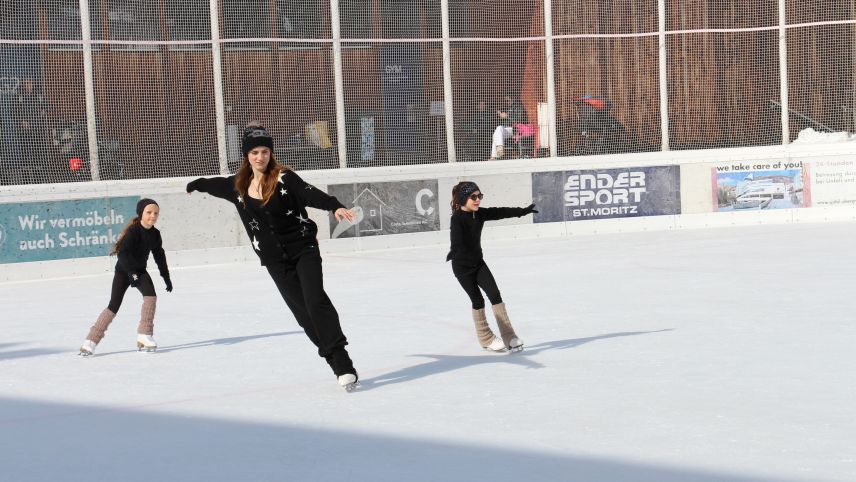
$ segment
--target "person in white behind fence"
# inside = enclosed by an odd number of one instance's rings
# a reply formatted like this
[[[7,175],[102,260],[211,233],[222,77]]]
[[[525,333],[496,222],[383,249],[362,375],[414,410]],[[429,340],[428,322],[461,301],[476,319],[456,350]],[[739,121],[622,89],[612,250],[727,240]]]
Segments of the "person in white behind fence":
[[[480,204],[484,194],[474,182],[464,181],[455,185],[452,190],[450,234],[451,247],[446,259],[452,262],[453,273],[472,302],[472,315],[479,343],[484,349],[498,352],[509,351],[519,351],[523,349],[523,342],[516,334],[512,326],[495,280],[483,257],[481,245],[481,234],[485,222],[513,217],[518,217],[538,212],[533,204],[523,208],[509,207],[481,208]],[[488,295],[500,332],[501,340],[496,337],[488,325],[485,313],[485,301],[480,289]]]
[[[152,254],[165,283],[167,292],[171,292],[173,288],[159,230],[154,227],[159,217],[159,205],[152,199],[144,198],[137,203],[136,210],[137,215],[128,223],[120,234],[110,254],[118,257],[115,269],[110,301],[107,307],[101,312],[81,347],[79,354],[85,356],[93,355],[97,346],[104,337],[109,326],[118,312],[128,287],[137,288],[143,296],[140,321],[138,326],[137,345],[138,350],[155,351],[158,345],[153,337],[154,319],[157,297],[152,280],[146,269],[149,254]]]
[[[504,156],[504,144],[505,140],[514,136],[514,131],[515,125],[526,123],[525,110],[519,99],[513,93],[509,93],[504,96],[505,107],[497,111],[497,115],[500,120],[500,124],[495,128],[492,138],[492,146],[490,158],[495,159],[500,158]]]

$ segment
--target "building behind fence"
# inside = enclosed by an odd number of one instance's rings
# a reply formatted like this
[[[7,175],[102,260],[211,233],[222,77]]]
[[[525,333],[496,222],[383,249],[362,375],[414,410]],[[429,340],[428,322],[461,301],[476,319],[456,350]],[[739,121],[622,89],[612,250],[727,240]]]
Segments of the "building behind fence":
[[[0,3],[0,173],[4,184],[168,177],[232,172],[240,161],[239,139],[243,124],[258,119],[274,134],[278,159],[300,170],[490,160],[493,133],[507,93],[521,99],[526,117],[504,143],[504,157],[534,157],[787,144],[803,129],[856,132],[856,1],[791,0],[748,2],[740,0],[502,0],[494,1],[442,0],[18,0]]]

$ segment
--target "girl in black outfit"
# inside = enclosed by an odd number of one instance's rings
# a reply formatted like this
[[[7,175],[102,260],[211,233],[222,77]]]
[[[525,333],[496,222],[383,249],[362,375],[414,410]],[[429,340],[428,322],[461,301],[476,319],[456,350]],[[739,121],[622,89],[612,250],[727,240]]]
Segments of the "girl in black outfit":
[[[119,236],[110,254],[119,257],[116,264],[109,305],[100,314],[80,349],[80,355],[86,356],[93,355],[97,344],[101,341],[119,309],[129,286],[136,288],[143,294],[143,300],[140,321],[138,327],[137,350],[156,351],[157,345],[153,337],[154,319],[157,298],[152,280],[146,269],[149,253],[153,256],[169,293],[173,290],[160,233],[154,226],[159,216],[159,206],[154,200],[145,198],[137,202],[136,211],[137,215],[128,223]]]
[[[342,331],[337,312],[323,287],[322,261],[317,242],[317,226],[308,216],[306,207],[333,211],[337,220],[353,220],[356,213],[347,209],[337,200],[302,180],[294,171],[278,163],[273,153],[273,139],[265,128],[253,123],[245,129],[242,141],[243,162],[237,173],[231,177],[200,178],[187,184],[187,192],[200,191],[234,203],[254,250],[267,270],[297,321],[336,375],[340,385],[350,392],[357,386],[358,375],[346,350],[347,340]]]
[[[489,208],[480,208],[480,203],[483,196],[475,182],[463,181],[454,186],[452,192],[452,213],[450,230],[451,248],[446,261],[451,260],[454,274],[472,302],[472,315],[480,345],[485,349],[495,351],[519,351],[523,349],[523,341],[515,334],[494,278],[483,258],[481,246],[481,234],[485,222],[512,217],[518,217],[537,212],[532,204],[524,208],[505,207]],[[496,337],[488,325],[485,313],[485,301],[480,290],[484,291],[492,305],[492,309],[500,331],[501,340]]]

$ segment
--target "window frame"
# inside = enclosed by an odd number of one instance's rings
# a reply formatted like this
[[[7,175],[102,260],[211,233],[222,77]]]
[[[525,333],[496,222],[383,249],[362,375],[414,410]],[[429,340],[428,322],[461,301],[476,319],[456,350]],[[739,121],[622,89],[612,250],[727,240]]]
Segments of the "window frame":
[[[220,7],[219,18],[221,22],[221,39],[246,38],[273,38],[274,25],[271,16],[272,0],[222,0],[218,3]],[[246,9],[247,4],[253,2],[260,3],[265,15],[256,15],[255,18],[268,18],[267,26],[267,30],[260,35],[250,36],[246,36],[239,32],[239,35],[233,36],[228,30],[227,25],[235,24],[235,22],[230,22],[228,16],[236,14],[231,10],[241,11]],[[224,42],[222,48],[223,51],[233,52],[238,51],[271,51],[272,49],[270,42]],[[246,28],[247,21],[252,19],[251,12],[245,12],[241,26],[242,30]],[[265,24],[259,22],[260,26]]]
[[[42,8],[46,16],[46,39],[58,41],[69,40],[69,44],[58,44],[52,43],[48,44],[48,51],[63,52],[83,51],[80,8],[78,0],[64,0],[68,5],[63,5],[63,0],[55,0],[53,2],[41,4],[38,8]],[[90,12],[90,31],[93,39],[100,39],[103,28],[100,13],[100,0],[90,0],[89,6]],[[77,20],[70,24],[63,22],[61,35],[54,35],[58,32],[56,18],[68,20],[70,11],[77,13],[73,17]],[[100,50],[100,44],[91,44],[93,52]],[[71,33],[77,35],[66,36],[69,32],[68,27],[73,26]],[[62,14],[56,13],[62,9]]]
[[[181,6],[188,7],[189,0],[164,0],[164,8],[163,27],[166,31],[167,41],[176,41],[189,40],[200,41],[205,40],[205,43],[195,44],[185,44],[169,45],[169,50],[179,52],[207,52],[211,51],[213,42],[211,29],[210,14],[210,2],[206,0],[191,0],[200,4],[189,7],[192,9],[204,4],[204,30],[206,34],[203,38],[189,38],[186,36],[174,35],[172,26],[169,22],[173,19],[172,14],[176,6]],[[185,31],[186,24],[178,25],[176,29],[180,31]]]
[[[145,42],[154,41],[163,41],[163,35],[164,19],[161,13],[164,0],[148,1],[118,0],[104,0],[107,5],[106,9],[107,23],[109,36],[108,41],[141,41]],[[131,7],[124,11],[133,10],[132,15],[139,13],[141,5],[146,5],[152,10],[144,21],[148,20],[152,24],[148,26],[151,32],[154,32],[153,38],[146,39],[136,35],[144,31],[143,23],[138,23],[137,19],[142,18],[132,16],[133,20],[125,23],[137,26],[133,31],[130,39],[113,37],[113,32],[117,30],[124,33],[122,29],[113,29],[113,13],[119,11],[116,5],[124,7]],[[160,52],[161,45],[133,44],[110,44],[111,51],[124,52]]]

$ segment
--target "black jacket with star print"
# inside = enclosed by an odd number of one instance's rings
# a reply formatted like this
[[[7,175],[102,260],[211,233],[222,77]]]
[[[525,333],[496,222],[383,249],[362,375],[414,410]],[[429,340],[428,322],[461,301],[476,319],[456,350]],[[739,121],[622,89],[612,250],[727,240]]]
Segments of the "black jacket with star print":
[[[276,190],[267,205],[262,205],[262,201],[251,198],[244,199],[239,194],[235,186],[235,176],[196,179],[187,185],[187,192],[198,191],[232,202],[236,208],[255,251],[264,265],[290,258],[296,258],[309,249],[317,249],[317,226],[308,216],[306,208],[310,207],[330,211],[345,207],[335,198],[307,183],[292,170],[283,169]]]

